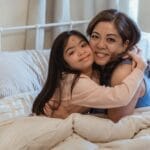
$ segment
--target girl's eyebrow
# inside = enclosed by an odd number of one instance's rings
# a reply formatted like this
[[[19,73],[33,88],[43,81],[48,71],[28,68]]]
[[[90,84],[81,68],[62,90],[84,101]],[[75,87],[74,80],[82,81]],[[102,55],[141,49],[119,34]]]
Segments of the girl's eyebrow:
[[[71,46],[73,47],[70,47],[66,49],[65,48],[65,53],[66,53],[70,50],[75,48],[75,46]],[[77,45],[78,45],[86,40],[81,39]]]

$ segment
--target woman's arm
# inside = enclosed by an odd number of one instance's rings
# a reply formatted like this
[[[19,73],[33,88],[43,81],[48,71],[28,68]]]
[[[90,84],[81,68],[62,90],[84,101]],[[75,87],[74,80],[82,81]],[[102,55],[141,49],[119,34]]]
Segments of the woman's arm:
[[[121,107],[117,108],[109,109],[107,114],[108,118],[115,122],[119,121],[122,117],[133,114],[135,107],[136,104],[138,99],[141,95],[141,92],[143,92],[143,88],[144,87],[140,86],[137,91],[130,103],[126,106]]]
[[[136,104],[139,98],[142,96],[144,88],[143,83],[144,85],[144,81],[143,81],[138,89],[135,94],[130,103],[126,106],[117,108],[109,109],[108,110],[108,118],[116,122],[117,121],[121,118],[125,116],[133,114]],[[116,69],[112,75],[111,84],[113,86],[120,84],[123,79],[129,75],[132,71],[132,64],[120,64]]]

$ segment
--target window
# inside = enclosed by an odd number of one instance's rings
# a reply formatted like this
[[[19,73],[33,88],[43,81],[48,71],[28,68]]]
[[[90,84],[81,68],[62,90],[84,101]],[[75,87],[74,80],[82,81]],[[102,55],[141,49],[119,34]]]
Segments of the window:
[[[136,22],[138,22],[138,12],[139,0],[129,0],[129,16]]]

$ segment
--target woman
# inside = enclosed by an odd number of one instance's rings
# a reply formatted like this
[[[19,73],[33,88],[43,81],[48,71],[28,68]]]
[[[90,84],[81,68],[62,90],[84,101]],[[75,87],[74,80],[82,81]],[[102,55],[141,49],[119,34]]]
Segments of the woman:
[[[115,107],[124,106],[128,104],[131,100],[134,94],[140,85],[143,78],[143,73],[146,66],[142,59],[133,53],[132,55],[137,63],[137,65],[133,71],[128,77],[124,79],[120,85],[110,88],[112,87],[99,86],[98,73],[100,72],[93,70],[93,53],[86,38],[78,31],[67,31],[60,34],[55,40],[52,46],[49,63],[48,74],[46,82],[42,90],[39,94],[34,102],[32,111],[37,115],[45,115],[52,117],[59,117],[63,118],[67,117],[71,113],[77,112],[81,113],[88,112],[90,107],[99,108],[111,108]],[[63,108],[65,111],[65,113],[62,112]]]
[[[114,86],[121,83],[124,78],[129,75],[132,71],[132,60],[128,58],[124,60],[124,57],[128,51],[133,50],[134,46],[137,44],[140,39],[140,31],[136,24],[126,15],[125,14],[114,9],[109,9],[101,12],[94,17],[89,24],[88,28],[87,29],[87,33],[90,37],[90,44],[92,49],[94,53],[94,58],[97,65],[96,67],[100,70],[100,76],[101,84],[104,85],[110,86]],[[135,101],[133,101],[127,106],[119,108],[110,109],[109,108],[107,112],[109,117],[114,119],[112,120],[116,121],[119,120],[122,116],[132,114],[134,110],[135,107],[143,107],[150,106],[150,95],[148,95],[150,91],[150,79],[149,81],[146,77],[141,85],[142,87],[146,89],[141,92],[137,91],[135,95]]]

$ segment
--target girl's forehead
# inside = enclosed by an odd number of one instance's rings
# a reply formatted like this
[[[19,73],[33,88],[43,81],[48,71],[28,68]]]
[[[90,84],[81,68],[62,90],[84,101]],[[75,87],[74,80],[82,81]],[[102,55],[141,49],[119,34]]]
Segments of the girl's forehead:
[[[71,35],[68,40],[67,44],[79,42],[80,41],[84,39],[76,35]]]

